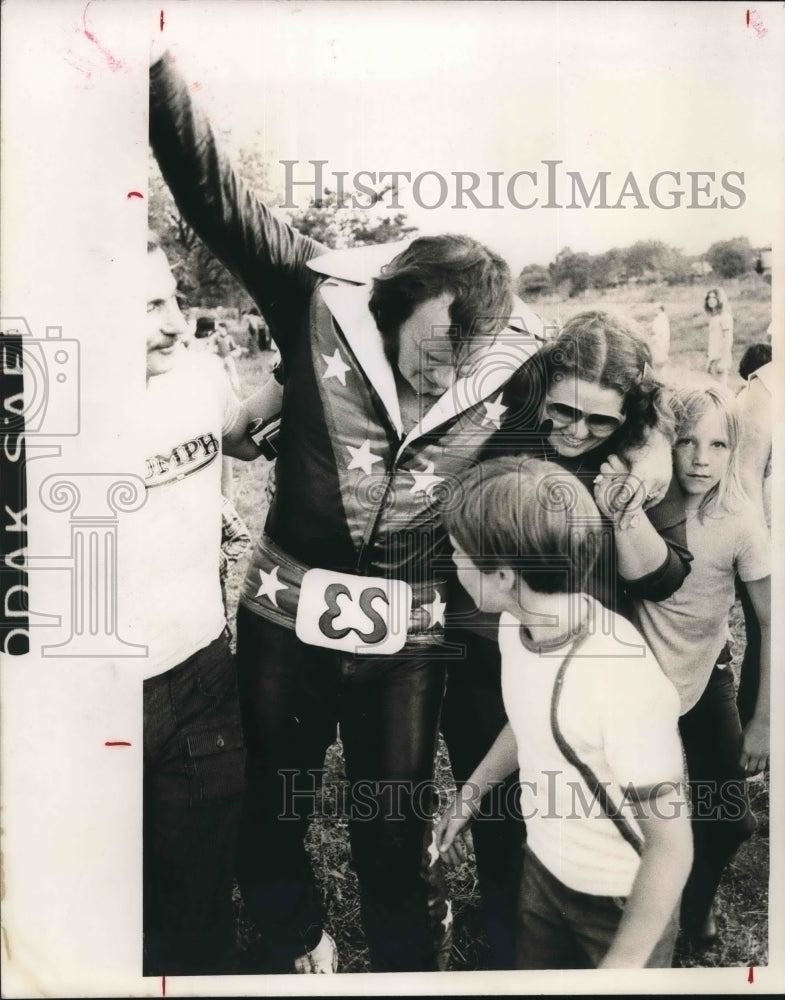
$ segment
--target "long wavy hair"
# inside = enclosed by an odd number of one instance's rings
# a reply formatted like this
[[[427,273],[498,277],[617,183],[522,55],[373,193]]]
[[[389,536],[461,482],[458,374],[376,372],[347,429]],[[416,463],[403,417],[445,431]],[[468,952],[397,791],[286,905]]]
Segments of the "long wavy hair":
[[[712,288],[708,290],[704,299],[704,309],[710,315],[715,315],[727,311],[729,307],[726,292],[721,288]],[[716,298],[717,305],[713,307],[709,305],[709,297],[713,294]]]
[[[566,322],[558,337],[543,348],[542,357],[546,381],[546,392],[558,379],[571,377],[618,391],[623,399],[622,410],[625,420],[621,428],[613,434],[614,447],[638,446],[644,441],[648,430],[656,427],[672,441],[674,425],[673,416],[662,384],[654,377],[649,347],[642,339],[637,327],[630,319],[606,310],[586,310],[575,315]]]

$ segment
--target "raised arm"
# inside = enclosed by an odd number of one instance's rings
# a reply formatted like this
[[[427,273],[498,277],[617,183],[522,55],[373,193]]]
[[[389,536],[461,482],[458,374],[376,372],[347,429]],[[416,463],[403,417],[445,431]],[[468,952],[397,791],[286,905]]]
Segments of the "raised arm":
[[[299,327],[299,321],[318,278],[305,263],[326,250],[322,245],[302,235],[278,218],[248,189],[218,145],[206,115],[191,99],[189,89],[168,51],[150,68],[150,141],[162,173],[185,220],[220,261],[238,278],[259,306],[284,354],[288,334]]]

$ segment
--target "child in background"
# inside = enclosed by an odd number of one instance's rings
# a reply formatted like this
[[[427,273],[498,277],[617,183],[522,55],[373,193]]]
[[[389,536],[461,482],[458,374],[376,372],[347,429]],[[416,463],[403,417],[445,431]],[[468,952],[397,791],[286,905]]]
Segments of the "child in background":
[[[656,377],[661,380],[663,371],[668,363],[670,347],[670,322],[664,304],[660,303],[657,307],[657,311],[651,326],[651,331],[648,343],[651,353],[653,369]]]
[[[448,862],[463,860],[462,832],[487,791],[519,767],[527,838],[520,891],[517,968],[670,967],[677,929],[676,910],[692,858],[688,811],[682,793],[682,758],[677,726],[679,697],[632,625],[582,592],[600,545],[603,528],[600,514],[587,489],[572,475],[551,462],[522,457],[497,458],[477,467],[463,485],[461,507],[444,513],[460,582],[480,609],[501,614],[499,629],[504,704],[509,722],[436,827],[436,845]]]
[[[688,939],[697,947],[712,944],[718,934],[712,904],[723,871],[737,847],[755,831],[756,823],[749,804],[745,778],[765,768],[768,759],[769,737],[770,612],[769,542],[761,511],[750,506],[742,489],[739,468],[740,423],[734,399],[717,385],[680,388],[671,399],[678,424],[674,449],[674,475],[684,495],[687,508],[687,541],[694,558],[690,574],[675,595],[657,603],[637,601],[634,620],[681,697],[680,730],[684,746],[691,785],[695,861],[682,900],[682,925]],[[715,664],[725,641],[728,612],[734,601],[734,579],[736,572],[745,586],[761,632],[761,680],[754,712],[742,731],[735,699],[734,679],[729,668]]]
[[[727,380],[727,376],[732,364],[733,326],[733,318],[724,289],[714,288],[708,291],[704,301],[704,307],[709,317],[708,346],[708,373],[716,378],[724,385]]]

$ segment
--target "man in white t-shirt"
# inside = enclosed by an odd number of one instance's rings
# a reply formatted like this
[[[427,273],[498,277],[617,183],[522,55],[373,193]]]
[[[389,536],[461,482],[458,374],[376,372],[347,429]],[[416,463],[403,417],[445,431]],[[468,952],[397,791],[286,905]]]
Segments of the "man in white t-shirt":
[[[448,861],[460,861],[464,854],[459,835],[489,789],[519,767],[522,805],[527,834],[519,900],[516,966],[523,969],[606,967],[669,967],[676,935],[678,900],[690,868],[692,850],[688,811],[682,789],[682,759],[677,727],[679,705],[677,693],[632,625],[581,592],[601,542],[602,521],[589,492],[576,478],[553,463],[523,458],[497,458],[476,468],[464,483],[461,507],[444,513],[460,582],[481,610],[499,613],[503,698],[509,721],[437,826],[437,846]]]
[[[146,394],[136,428],[148,495],[131,528],[135,532],[124,580],[129,633],[148,648],[144,679],[144,975],[208,974],[230,971],[234,941],[231,895],[235,844],[243,788],[245,756],[233,658],[227,642],[219,576],[222,501],[220,485],[222,451],[247,460],[259,454],[246,435],[248,412],[232,392],[218,357],[190,355],[179,341],[187,329],[175,297],[176,284],[163,251],[150,236],[147,255]]]

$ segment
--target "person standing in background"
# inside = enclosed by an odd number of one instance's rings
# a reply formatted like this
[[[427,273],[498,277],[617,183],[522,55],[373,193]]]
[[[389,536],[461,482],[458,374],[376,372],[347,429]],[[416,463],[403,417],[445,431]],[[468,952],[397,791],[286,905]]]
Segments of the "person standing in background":
[[[651,332],[649,343],[652,359],[652,366],[656,377],[661,378],[662,372],[668,362],[670,347],[670,322],[663,303],[658,303],[657,312],[651,326]]]
[[[716,378],[724,385],[727,381],[727,376],[732,364],[731,356],[733,341],[733,318],[724,289],[714,287],[707,292],[704,302],[704,308],[709,317],[708,344],[708,373]]]

